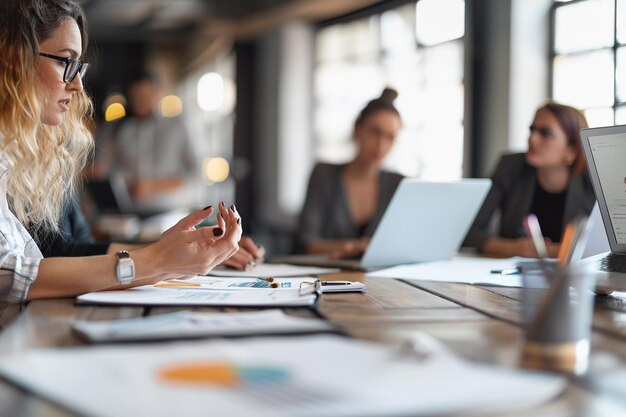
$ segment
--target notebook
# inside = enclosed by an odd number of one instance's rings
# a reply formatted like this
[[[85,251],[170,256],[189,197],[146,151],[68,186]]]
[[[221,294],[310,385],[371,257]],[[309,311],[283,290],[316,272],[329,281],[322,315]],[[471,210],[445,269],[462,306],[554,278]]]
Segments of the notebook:
[[[333,260],[326,256],[314,255],[300,255],[281,257],[279,262],[321,266],[333,266],[346,269],[369,270],[404,264],[447,259],[451,258],[458,250],[491,185],[490,179],[469,179],[451,182],[429,182],[407,177],[400,183],[381,220],[362,258],[358,260]]]
[[[596,231],[603,225],[610,252],[594,253],[598,250],[591,251],[580,263],[587,269],[597,275],[597,287],[605,292],[618,291],[626,291],[626,125],[608,127],[581,129],[581,141],[594,191],[596,195],[600,215],[602,222],[594,222]],[[600,250],[607,247],[599,246]]]

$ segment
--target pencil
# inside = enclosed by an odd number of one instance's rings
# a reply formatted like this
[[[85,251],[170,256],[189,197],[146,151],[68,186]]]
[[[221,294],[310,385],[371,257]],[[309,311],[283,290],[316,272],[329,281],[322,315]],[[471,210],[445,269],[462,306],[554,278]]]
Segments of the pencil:
[[[563,236],[559,250],[558,255],[558,265],[563,266],[567,265],[568,259],[569,254],[571,250],[576,232],[576,227],[573,223],[569,223],[566,227]]]
[[[188,282],[173,282],[169,281],[171,282],[163,282],[155,284],[154,287],[160,288],[173,287],[201,287],[202,285],[198,283]]]

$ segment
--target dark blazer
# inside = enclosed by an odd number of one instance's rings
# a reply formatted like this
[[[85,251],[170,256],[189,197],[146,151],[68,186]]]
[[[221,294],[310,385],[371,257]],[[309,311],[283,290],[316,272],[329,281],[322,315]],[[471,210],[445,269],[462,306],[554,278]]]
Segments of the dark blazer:
[[[342,179],[342,173],[347,165],[336,165],[321,163],[315,166],[310,178],[306,199],[301,213],[298,234],[298,250],[302,250],[313,239],[337,239],[356,238],[360,237],[358,225],[354,224],[350,216],[346,195]],[[372,219],[364,232],[364,236],[371,236],[375,230],[396,189],[403,177],[402,175],[385,171],[380,171],[380,186],[377,209]]]
[[[536,183],[536,169],[527,164],[524,153],[503,155],[502,156],[492,177],[492,186],[465,240],[464,245],[480,249],[491,236],[489,228],[491,220],[496,212],[500,212],[500,222],[497,236],[505,238],[518,238],[526,235],[523,228],[523,219],[529,212],[532,206]],[[576,217],[590,213],[596,200],[590,180],[586,172],[572,178],[567,189],[563,219],[563,228]]]
[[[47,231],[40,231],[36,232],[31,228],[28,229],[34,238],[44,257],[66,257],[100,255],[106,253],[109,245],[108,243],[100,243],[96,242],[93,236],[77,201],[73,199],[65,201],[59,225],[59,232]]]

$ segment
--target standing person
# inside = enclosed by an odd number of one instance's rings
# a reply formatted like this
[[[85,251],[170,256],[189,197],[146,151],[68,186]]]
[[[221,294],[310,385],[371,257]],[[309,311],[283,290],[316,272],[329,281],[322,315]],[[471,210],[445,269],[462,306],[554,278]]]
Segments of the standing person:
[[[86,20],[80,5],[72,0],[3,0],[0,4],[0,77],[3,86],[0,108],[0,302],[22,302],[29,299],[73,296],[86,292],[150,284],[163,279],[181,278],[207,272],[236,252],[241,234],[241,220],[234,207],[228,208],[220,203],[217,227],[195,229],[195,225],[212,213],[212,206],[194,212],[162,235],[158,242],[130,252],[70,258],[42,258],[42,253],[24,225],[33,225],[36,230],[58,230],[64,200],[73,195],[78,177],[93,146],[93,139],[86,125],[91,117],[91,104],[83,89],[82,79],[90,65],[81,60],[87,45]]]
[[[500,257],[522,256],[537,257],[531,238],[524,233],[523,220],[529,213],[534,213],[537,217],[546,241],[549,255],[555,257],[558,253],[559,245],[565,225],[580,216],[589,214],[595,202],[595,195],[586,168],[579,139],[579,130],[588,127],[586,119],[580,111],[572,107],[552,102],[548,102],[537,110],[530,129],[527,152],[502,156],[492,177],[492,186],[465,240],[465,245],[477,248],[485,255]],[[500,225],[497,233],[490,233],[490,224],[496,212],[500,212]]]
[[[180,117],[164,117],[159,110],[159,104],[163,94],[160,80],[151,72],[142,72],[136,76],[129,86],[128,91],[131,116],[124,118],[102,138],[98,151],[95,170],[100,176],[109,175],[114,172],[121,174],[128,186],[135,210],[139,213],[155,213],[182,207],[196,206],[194,188],[200,173],[195,158],[192,141],[184,124]]]
[[[398,185],[402,179],[401,175],[383,170],[382,164],[392,147],[402,125],[400,115],[393,103],[398,94],[394,89],[386,88],[380,97],[369,102],[356,119],[353,134],[357,147],[356,157],[350,162],[342,165],[320,164],[316,165],[311,176],[304,206],[301,214],[299,232],[299,245],[307,253],[324,253],[336,258],[358,257],[363,253]]]

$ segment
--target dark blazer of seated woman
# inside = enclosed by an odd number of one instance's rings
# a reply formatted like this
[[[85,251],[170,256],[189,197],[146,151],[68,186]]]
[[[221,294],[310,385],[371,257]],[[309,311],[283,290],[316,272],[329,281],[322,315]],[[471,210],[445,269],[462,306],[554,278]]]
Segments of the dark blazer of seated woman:
[[[376,212],[369,222],[359,225],[355,224],[350,215],[346,194],[342,178],[346,165],[336,165],[321,163],[316,165],[311,175],[305,203],[300,219],[299,235],[300,239],[299,245],[303,248],[310,242],[319,239],[357,239],[372,235],[381,219],[383,214],[403,176],[383,170],[379,171],[379,188]]]
[[[493,183],[491,188],[465,240],[465,245],[477,248],[481,248],[492,235],[489,229],[490,223],[496,212],[500,212],[500,218],[497,235],[504,238],[515,239],[526,236],[523,226],[523,218],[530,213],[538,186],[536,176],[536,169],[526,163],[524,153],[505,155],[501,158],[495,171],[491,178]],[[561,232],[570,221],[582,215],[588,215],[591,211],[595,202],[595,197],[589,177],[585,174],[572,178],[566,190],[556,198],[564,197],[561,211],[555,207],[553,213],[555,218],[560,217],[560,221],[555,224]],[[544,237],[552,228],[543,226]],[[549,238],[557,243],[560,239],[556,240]]]

